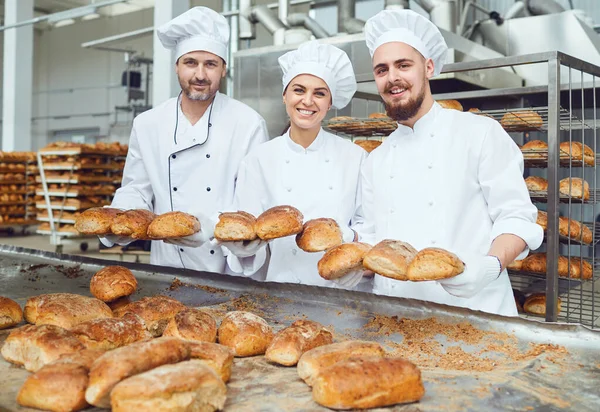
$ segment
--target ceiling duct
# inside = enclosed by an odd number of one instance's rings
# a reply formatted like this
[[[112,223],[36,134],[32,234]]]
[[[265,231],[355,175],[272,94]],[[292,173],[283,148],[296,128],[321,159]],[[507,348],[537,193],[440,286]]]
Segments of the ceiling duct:
[[[252,8],[250,12],[250,21],[253,23],[261,23],[273,37],[275,45],[280,45],[285,43],[285,32],[287,28],[285,24],[265,5],[261,5]]]
[[[456,1],[451,0],[413,0],[429,14],[430,20],[438,27],[456,34],[458,21]]]
[[[299,13],[296,13],[287,15],[287,21],[290,26],[303,26],[313,34],[315,38],[320,39],[330,37],[330,34],[315,20],[305,14]]]
[[[346,33],[351,34],[360,33],[364,30],[365,21],[355,18],[355,11],[356,5],[355,0],[337,0],[338,12],[338,33]]]

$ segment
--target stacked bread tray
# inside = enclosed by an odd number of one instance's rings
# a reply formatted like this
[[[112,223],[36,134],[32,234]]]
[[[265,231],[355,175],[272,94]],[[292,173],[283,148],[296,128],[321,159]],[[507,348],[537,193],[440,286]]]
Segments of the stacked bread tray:
[[[397,129],[397,123],[382,113],[373,113],[367,118],[360,118],[345,116],[340,116],[332,118],[324,123],[324,127],[335,133],[342,133],[351,136],[361,136],[365,137],[376,136],[387,136]]]
[[[36,157],[34,152],[0,152],[0,226],[24,226],[36,224],[34,202],[34,194],[35,176],[38,171],[36,164]]]

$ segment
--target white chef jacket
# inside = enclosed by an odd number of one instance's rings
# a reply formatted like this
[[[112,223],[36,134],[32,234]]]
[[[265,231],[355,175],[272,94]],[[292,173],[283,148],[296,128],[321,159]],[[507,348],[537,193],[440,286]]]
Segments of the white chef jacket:
[[[531,202],[523,177],[523,157],[518,147],[497,121],[481,116],[443,108],[435,102],[430,111],[415,123],[414,129],[402,125],[386,139],[384,143],[370,154],[363,167],[361,174],[362,203],[356,228],[364,242],[375,244],[384,239],[394,239],[408,242],[418,250],[428,247],[440,247],[462,256],[487,254],[493,240],[501,234],[513,234],[522,238],[529,247],[519,258],[526,257],[528,250],[538,249],[543,239],[543,232],[536,222],[537,210]],[[517,314],[510,281],[505,270],[473,298],[459,298],[448,293],[436,281],[422,282],[397,281],[377,275],[374,280],[374,293],[418,299],[512,316]]]
[[[240,162],[251,148],[269,139],[264,119],[250,107],[225,95],[217,93],[212,104],[196,124],[192,125],[182,113],[178,98],[173,98],[152,109],[141,114],[135,118],[129,144],[129,149],[123,174],[122,187],[118,189],[110,207],[126,209],[147,209],[159,214],[171,211],[181,211],[196,215],[201,214],[215,219],[219,212],[226,209],[233,200],[237,172]],[[153,241],[151,247],[151,264],[222,273],[226,273],[226,259],[221,247],[207,241],[199,248],[188,248],[165,243],[161,241]]]
[[[317,218],[332,218],[341,224],[351,225],[351,221],[360,202],[359,181],[361,165],[367,154],[363,149],[342,137],[336,136],[321,129],[313,143],[306,149],[292,141],[289,132],[270,141],[253,150],[241,163],[235,195],[235,208],[249,212],[257,216],[272,206],[289,205],[296,207],[303,214],[305,222]],[[298,248],[293,235],[271,241],[268,246],[271,254],[266,275],[266,281],[294,283],[322,286],[337,287],[336,283],[320,278],[316,265],[325,252],[308,253]],[[366,279],[359,285],[358,290],[372,291],[371,279]],[[264,256],[252,257],[263,260],[253,265],[254,270],[264,262]]]

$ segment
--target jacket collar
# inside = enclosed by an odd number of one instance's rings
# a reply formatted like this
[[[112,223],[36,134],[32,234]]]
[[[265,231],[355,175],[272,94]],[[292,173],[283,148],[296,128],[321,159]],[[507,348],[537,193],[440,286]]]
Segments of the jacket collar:
[[[324,144],[326,140],[325,133],[321,127],[317,136],[310,146],[306,149],[300,145],[296,143],[291,139],[289,129],[285,134],[285,140],[289,148],[294,152],[298,153],[311,152],[318,151]]]
[[[435,100],[430,110],[415,123],[413,128],[400,124],[398,124],[398,128],[393,134],[397,136],[412,135],[421,135],[433,132],[437,118],[442,110],[442,108]]]

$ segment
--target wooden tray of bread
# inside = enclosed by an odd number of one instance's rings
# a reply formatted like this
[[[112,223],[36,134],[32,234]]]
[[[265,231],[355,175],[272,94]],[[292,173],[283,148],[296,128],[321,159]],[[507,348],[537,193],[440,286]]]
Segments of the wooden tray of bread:
[[[36,156],[35,152],[6,152],[0,151],[0,163],[14,163],[35,162],[36,160]]]
[[[395,122],[384,114],[378,113],[370,114],[371,117],[365,119],[343,116],[335,117],[327,121],[323,126],[333,132],[356,136],[387,136],[397,129],[397,123]]]
[[[52,200],[50,203],[52,209],[59,210],[64,206],[64,210],[74,211],[86,209],[94,207],[101,207],[110,204],[108,200],[98,197],[90,197],[80,198],[79,199],[73,198],[69,198],[65,199],[63,204],[63,199],[59,200]],[[46,202],[43,200],[37,200],[36,203],[36,208],[41,209],[47,209]]]
[[[105,143],[101,142],[93,144],[84,144],[69,142],[54,142],[39,150],[45,155],[97,155],[120,156],[126,156],[128,149],[128,145],[123,145],[117,142]]]
[[[72,224],[60,224],[55,223],[55,231],[64,236],[73,237],[80,235]],[[52,233],[50,223],[46,222],[42,222],[37,228],[36,233],[44,235],[51,235]]]
[[[50,172],[46,174],[46,182],[49,183],[75,184],[82,183],[120,183],[122,179],[122,172],[111,173],[108,177],[106,174],[92,173],[81,173],[59,172]],[[38,183],[42,183],[41,176],[36,176],[35,181]]]

